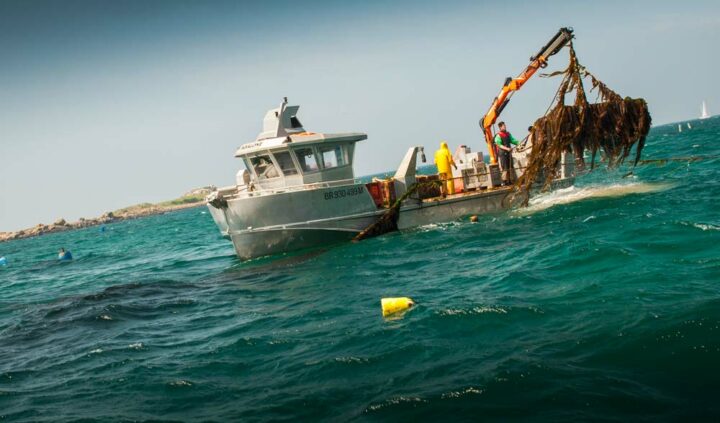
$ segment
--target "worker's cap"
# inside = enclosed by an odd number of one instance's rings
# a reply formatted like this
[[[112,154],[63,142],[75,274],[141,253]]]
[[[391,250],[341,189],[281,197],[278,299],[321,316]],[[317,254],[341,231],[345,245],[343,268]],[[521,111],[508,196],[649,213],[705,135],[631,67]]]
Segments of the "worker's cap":
[[[441,141],[441,145],[440,143],[441,148],[448,148],[448,146],[446,142],[445,141]]]

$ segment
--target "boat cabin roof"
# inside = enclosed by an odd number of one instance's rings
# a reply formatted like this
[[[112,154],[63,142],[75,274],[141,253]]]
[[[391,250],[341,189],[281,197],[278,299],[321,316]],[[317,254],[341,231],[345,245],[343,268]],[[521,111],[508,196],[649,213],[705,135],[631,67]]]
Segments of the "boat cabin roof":
[[[263,152],[275,150],[284,150],[290,147],[298,147],[307,145],[322,144],[330,144],[350,142],[355,142],[367,139],[367,135],[363,133],[352,133],[330,134],[304,132],[297,134],[251,142],[240,146],[235,153],[235,157],[242,157],[258,152]]]
[[[286,97],[280,107],[267,112],[263,121],[263,129],[255,141],[239,146],[234,156],[242,159],[254,185],[263,189],[268,189],[322,182],[345,180],[354,178],[354,172],[352,168],[354,153],[354,143],[368,138],[365,133],[338,133],[332,134],[309,132],[304,129],[296,115],[299,106],[288,106]]]
[[[367,139],[367,135],[363,133],[351,133],[329,134],[310,132],[305,130],[297,117],[298,106],[288,106],[286,96],[279,108],[268,110],[263,120],[263,130],[257,137],[255,141],[240,146],[235,153],[235,157],[242,157],[256,152],[280,149],[308,144],[342,143],[355,142]]]

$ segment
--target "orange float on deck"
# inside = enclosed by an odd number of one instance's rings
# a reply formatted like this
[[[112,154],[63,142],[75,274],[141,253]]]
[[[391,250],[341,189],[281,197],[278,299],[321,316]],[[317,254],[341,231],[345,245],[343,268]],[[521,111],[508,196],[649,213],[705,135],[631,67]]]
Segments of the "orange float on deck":
[[[463,178],[461,177],[459,178],[454,178],[454,186],[455,190],[454,193],[458,194],[464,192],[464,185]]]
[[[372,181],[374,182],[367,183],[366,186],[376,206],[380,209],[383,205],[383,201],[382,192],[379,181]]]

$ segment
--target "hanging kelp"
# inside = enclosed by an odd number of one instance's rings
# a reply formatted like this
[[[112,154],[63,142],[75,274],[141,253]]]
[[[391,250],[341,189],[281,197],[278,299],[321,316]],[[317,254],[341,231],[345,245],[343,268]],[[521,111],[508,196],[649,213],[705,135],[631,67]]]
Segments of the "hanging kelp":
[[[546,115],[536,121],[532,129],[532,149],[524,172],[515,185],[516,189],[527,194],[535,182],[541,182],[546,189],[558,176],[561,159],[563,152],[574,153],[578,168],[584,168],[584,152],[589,151],[592,157],[590,168],[594,167],[597,152],[600,151],[609,167],[617,166],[626,159],[632,148],[636,145],[635,165],[639,160],[651,122],[647,104],[644,99],[623,98],[597,79],[579,63],[571,42],[570,46],[570,63],[566,69],[546,76],[564,75],[557,93],[554,104]],[[583,78],[589,78],[592,84],[591,91],[597,89],[598,100],[595,104],[588,101],[583,83]],[[573,92],[575,96],[574,105],[565,105],[565,96]]]
[[[399,217],[401,205],[406,199],[417,192],[421,193],[428,188],[433,187],[439,187],[443,182],[439,180],[426,180],[428,181],[414,183],[402,196],[395,201],[379,219],[362,231],[357,234],[352,241],[358,241],[399,230],[397,224]]]

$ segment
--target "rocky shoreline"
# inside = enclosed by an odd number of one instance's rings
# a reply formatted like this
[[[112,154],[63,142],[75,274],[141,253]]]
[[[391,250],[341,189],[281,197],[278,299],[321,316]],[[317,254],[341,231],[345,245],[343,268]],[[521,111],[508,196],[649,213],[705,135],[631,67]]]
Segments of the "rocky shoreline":
[[[152,204],[146,203],[122,209],[112,212],[107,212],[99,217],[87,219],[81,217],[78,221],[72,222],[67,222],[63,217],[50,224],[39,224],[33,227],[12,232],[0,232],[0,242],[15,240],[48,234],[119,222],[121,221],[165,213],[189,208],[198,207],[205,205],[204,197],[210,189],[204,188],[203,189],[195,190],[176,200],[157,204]]]

